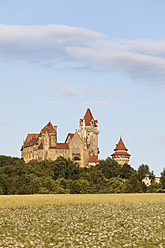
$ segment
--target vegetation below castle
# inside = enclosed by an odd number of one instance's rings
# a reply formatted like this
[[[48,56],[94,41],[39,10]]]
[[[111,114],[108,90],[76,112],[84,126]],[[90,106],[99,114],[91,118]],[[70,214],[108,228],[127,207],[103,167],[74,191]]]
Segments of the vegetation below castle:
[[[161,174],[161,184],[154,182],[154,174],[149,169],[148,165],[141,165],[136,172],[130,165],[126,164],[121,167],[116,161],[109,158],[105,160],[100,160],[98,164],[94,167],[86,168],[80,168],[79,165],[66,158],[60,157],[55,161],[47,161],[25,163],[22,159],[5,156],[0,156],[0,194],[10,195],[11,194],[62,194],[69,193],[73,194],[102,193],[120,193],[153,192],[165,192],[165,169]],[[142,180],[146,174],[149,174],[152,182],[148,188],[142,181]]]

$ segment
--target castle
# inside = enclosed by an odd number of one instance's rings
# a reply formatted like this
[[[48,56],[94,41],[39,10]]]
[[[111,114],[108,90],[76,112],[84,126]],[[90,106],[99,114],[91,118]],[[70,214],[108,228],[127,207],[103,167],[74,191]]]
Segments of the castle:
[[[53,126],[51,122],[50,122],[41,130],[39,134],[28,134],[25,141],[23,143],[21,150],[21,156],[24,160],[27,163],[31,161],[41,161],[46,159],[49,160],[55,160],[59,157],[62,156],[66,158],[70,158],[72,160],[79,163],[81,167],[87,167],[95,165],[99,162],[98,159],[99,150],[98,145],[98,137],[99,131],[97,130],[98,126],[98,121],[94,119],[90,109],[88,108],[82,120],[81,118],[79,123],[80,129],[74,133],[68,133],[66,139],[64,143],[57,143],[57,126]],[[115,149],[115,153],[111,157],[116,160],[119,164],[123,165],[124,163],[128,163],[130,155],[128,154],[123,142],[121,138],[118,144]]]
[[[51,122],[50,122],[43,128],[39,134],[28,134],[22,146],[21,151],[21,156],[27,164],[31,160],[37,161],[41,161],[46,159],[55,160],[60,156],[67,158],[69,158],[74,161],[79,163],[81,167],[87,167],[91,165],[95,165],[98,161],[98,155],[99,151],[98,144],[98,137],[99,131],[97,130],[98,126],[98,121],[94,119],[91,112],[89,108],[88,108],[83,119],[80,119],[80,130],[73,133],[68,133],[68,134],[64,143],[57,143],[57,126],[53,126]]]

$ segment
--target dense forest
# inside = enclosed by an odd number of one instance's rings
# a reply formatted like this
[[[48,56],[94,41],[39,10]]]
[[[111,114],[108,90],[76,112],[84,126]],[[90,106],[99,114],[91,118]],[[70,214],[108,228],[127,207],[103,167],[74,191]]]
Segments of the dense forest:
[[[121,167],[116,161],[108,157],[106,160],[100,160],[96,166],[88,168],[80,168],[78,164],[68,159],[61,157],[54,161],[30,162],[26,164],[22,159],[18,158],[0,155],[0,194],[10,195],[11,194],[64,194],[68,193],[75,194],[98,193],[120,193],[161,192],[165,192],[165,168],[161,174],[161,180],[160,185],[154,181],[155,177],[153,171],[150,171],[149,166],[144,164],[140,165],[137,171],[133,169],[130,165],[126,164]],[[147,187],[142,181],[142,180],[146,174],[150,174],[151,186]]]

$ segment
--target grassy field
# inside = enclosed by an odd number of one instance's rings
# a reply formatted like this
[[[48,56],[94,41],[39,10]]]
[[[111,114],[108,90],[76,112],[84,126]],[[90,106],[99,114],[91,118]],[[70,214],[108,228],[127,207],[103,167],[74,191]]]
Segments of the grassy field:
[[[39,195],[5,196],[0,196],[0,248],[21,247],[47,248],[52,247],[92,247],[90,248],[99,247],[145,247],[158,247],[162,248],[165,247],[165,194],[109,194],[98,195]]]
[[[75,204],[100,203],[142,203],[165,202],[165,194],[157,194],[151,193],[146,194],[139,193],[141,194],[135,193],[137,194],[83,194],[75,194],[69,195],[71,194],[67,194],[59,195],[61,194],[53,195],[54,194],[45,195],[0,195],[0,208],[10,208],[31,207],[39,207],[49,205],[54,205]]]

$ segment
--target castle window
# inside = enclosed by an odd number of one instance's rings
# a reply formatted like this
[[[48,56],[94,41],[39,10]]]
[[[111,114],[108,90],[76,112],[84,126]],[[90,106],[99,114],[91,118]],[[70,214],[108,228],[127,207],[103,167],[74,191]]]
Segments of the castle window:
[[[73,147],[72,154],[75,155],[80,155],[80,148],[76,143]]]
[[[76,161],[81,160],[80,157],[76,156],[72,159]]]

